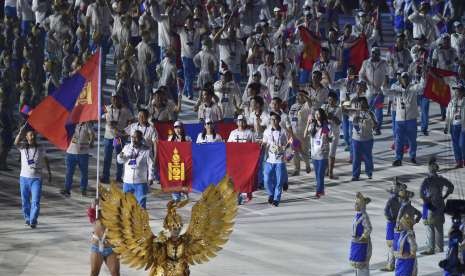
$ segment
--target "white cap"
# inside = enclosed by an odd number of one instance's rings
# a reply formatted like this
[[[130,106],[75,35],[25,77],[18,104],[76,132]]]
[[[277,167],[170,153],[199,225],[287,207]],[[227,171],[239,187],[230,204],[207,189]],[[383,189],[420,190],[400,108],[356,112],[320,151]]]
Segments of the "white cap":
[[[175,120],[174,127],[178,127],[182,126],[182,122],[178,120],[176,122]]]
[[[205,120],[205,124],[212,123],[214,122],[210,119],[212,118],[208,118],[206,119]]]
[[[409,78],[410,77],[408,72],[402,72],[401,74],[401,78],[405,78],[405,77]]]
[[[276,12],[278,12],[282,10],[278,7],[274,7],[273,11]]]
[[[244,116],[241,114],[237,116],[237,121],[242,120],[246,120]]]

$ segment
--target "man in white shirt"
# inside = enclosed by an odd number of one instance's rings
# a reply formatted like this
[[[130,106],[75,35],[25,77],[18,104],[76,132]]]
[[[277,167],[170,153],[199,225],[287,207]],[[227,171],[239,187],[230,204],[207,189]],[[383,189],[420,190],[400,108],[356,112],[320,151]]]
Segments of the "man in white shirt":
[[[157,67],[157,73],[159,77],[158,86],[166,86],[168,89],[168,95],[174,102],[178,102],[178,93],[177,78],[176,55],[174,50],[170,48],[165,51],[165,57]]]
[[[102,45],[102,66],[105,66],[106,56],[109,51],[111,44],[110,35],[111,37],[111,26],[112,16],[111,11],[107,3],[103,0],[96,0],[96,2],[91,4],[87,8],[86,14],[87,20],[87,25],[90,29],[89,33],[92,38],[97,37],[99,38],[98,44]],[[95,43],[94,41],[91,45]]]
[[[456,62],[458,61],[458,57],[455,49],[451,47],[451,39],[450,35],[446,33],[442,35],[440,43],[439,48],[434,49],[432,56],[432,66],[444,70],[455,71],[456,67]]]
[[[362,66],[359,73],[359,78],[367,83],[368,88],[367,92],[367,96],[370,103],[371,109],[373,109],[376,117],[377,122],[377,126],[375,130],[376,135],[381,135],[381,128],[383,120],[383,116],[384,96],[381,89],[382,85],[388,80],[389,76],[389,69],[388,65],[386,61],[381,59],[381,53],[379,47],[373,47],[371,51],[371,57],[363,62]]]
[[[425,1],[421,3],[418,11],[414,11],[414,13],[408,16],[408,20],[413,23],[413,37],[416,38],[420,37],[423,35],[426,37],[428,42],[433,42],[437,37],[437,32],[436,23],[433,19],[428,13],[430,6],[428,2]]]
[[[125,129],[132,118],[132,116],[128,108],[127,108],[122,105],[120,96],[114,92],[111,98],[111,105],[105,106],[105,121],[106,119],[104,137],[104,157],[102,177],[101,176],[100,182],[105,183],[109,183],[110,171],[110,166],[111,168],[113,149],[117,155],[121,150],[124,144],[123,133],[124,127]],[[117,163],[116,180],[122,182],[121,178],[123,171],[123,166],[118,164]]]
[[[201,51],[196,54],[193,59],[194,65],[199,69],[199,73],[197,81],[197,87],[200,89],[204,87],[208,82],[213,82],[215,75],[218,71],[218,67],[217,58],[212,50],[212,44],[210,38],[206,38],[202,40],[202,47]]]
[[[271,120],[271,127],[265,130],[262,143],[267,151],[268,155],[264,168],[264,183],[268,196],[268,203],[275,207],[279,206],[283,185],[287,178],[286,166],[284,160],[284,155],[285,149],[288,143],[288,138],[286,132],[279,126],[281,118],[279,114],[273,112],[270,114]]]
[[[396,159],[393,163],[393,166],[401,166],[402,164],[404,145],[408,143],[410,147],[410,151],[409,153],[411,162],[416,164],[417,132],[417,124],[418,110],[417,97],[423,93],[424,87],[424,80],[417,84],[412,84],[410,81],[410,75],[406,72],[402,72],[400,80],[400,85],[395,85],[390,89],[382,89],[389,96],[393,96],[396,103],[395,134],[395,139]]]
[[[243,143],[248,142],[254,142],[255,140],[253,133],[250,129],[247,128],[247,124],[245,116],[244,117],[242,114],[238,116],[236,120],[238,128],[232,131],[229,136],[227,142],[239,142]]]
[[[223,61],[232,72],[236,81],[236,82],[240,83],[241,79],[241,64],[247,53],[243,44],[241,40],[236,37],[236,29],[230,26],[232,17],[231,16],[226,25],[221,29],[216,34],[213,39],[213,42],[219,44],[219,54],[220,62]],[[222,38],[223,33],[227,28],[227,34]]]
[[[74,133],[70,143],[66,152],[66,168],[65,187],[61,192],[65,197],[69,197],[71,195],[71,191],[73,179],[74,171],[77,164],[79,166],[81,179],[80,182],[80,189],[83,196],[87,196],[88,176],[88,171],[89,149],[93,143],[94,137],[95,137],[93,129],[91,123],[78,123],[75,127]]]
[[[198,114],[198,118],[199,122],[204,122],[208,119],[209,119],[213,122],[217,122],[222,120],[223,116],[221,108],[214,102],[213,101],[213,93],[205,89],[201,91],[201,96],[198,101],[194,107],[194,112],[195,110]]]
[[[40,209],[40,202],[42,187],[42,169],[45,163],[48,171],[48,180],[50,184],[52,177],[48,159],[45,154],[45,150],[36,143],[36,133],[32,130],[26,129],[27,124],[23,126],[15,139],[14,143],[18,148],[21,154],[20,190],[21,191],[22,207],[25,222],[25,226],[29,226],[32,228],[36,228],[38,218]]]
[[[181,46],[181,57],[183,66],[184,80],[184,95],[188,97],[189,99],[193,99],[193,83],[196,76],[195,68],[193,60],[194,56],[198,53],[200,44],[200,36],[206,31],[202,28],[194,28],[193,21],[192,17],[188,17],[185,23],[184,27],[178,29],[177,32],[179,34]]]
[[[285,75],[285,64],[281,62],[277,64],[276,65],[276,74],[270,78],[268,80],[266,84],[267,87],[270,94],[271,98],[279,97],[281,100],[287,104],[287,102],[289,99],[290,81]]]
[[[309,139],[305,139],[304,136],[306,125],[308,119],[311,114],[311,110],[309,105],[307,101],[308,99],[308,92],[304,90],[299,90],[296,99],[296,103],[291,106],[289,111],[289,115],[291,123],[293,134],[294,134],[293,139],[297,139],[300,143],[300,147],[294,149],[295,153],[294,158],[293,158],[295,170],[292,176],[298,176],[300,173],[300,164],[303,159],[306,166],[306,172],[310,173],[309,141]]]
[[[236,113],[237,113],[241,104],[241,100],[239,87],[233,79],[232,71],[226,71],[221,73],[221,79],[214,83],[214,90],[215,94],[218,98],[218,105],[221,109],[224,120],[233,121]]]
[[[146,199],[148,191],[148,182],[152,183],[153,177],[153,155],[149,148],[143,144],[143,134],[139,129],[133,132],[131,139],[131,143],[124,146],[123,150],[118,154],[117,159],[118,163],[124,164],[123,188],[123,192],[129,192],[134,194],[140,206],[145,209],[146,207]]]
[[[465,34],[465,29],[462,23],[458,21],[456,21],[455,23],[454,21],[455,34],[454,32],[451,36],[451,47],[455,49],[458,56],[463,59],[465,55],[465,37],[464,32]]]
[[[124,131],[127,135],[132,136],[137,130],[142,132],[142,136],[144,144],[149,148],[156,147],[156,143],[158,139],[158,134],[155,128],[150,124],[148,120],[149,116],[149,112],[145,109],[140,109],[138,113],[138,122],[133,123],[126,127]],[[156,152],[155,150],[154,148],[154,152]]]

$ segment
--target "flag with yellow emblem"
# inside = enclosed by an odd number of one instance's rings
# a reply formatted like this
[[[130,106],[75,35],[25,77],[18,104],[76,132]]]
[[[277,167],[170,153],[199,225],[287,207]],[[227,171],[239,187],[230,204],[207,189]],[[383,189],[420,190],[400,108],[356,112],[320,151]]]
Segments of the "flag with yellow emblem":
[[[424,93],[424,97],[425,97],[440,104],[442,106],[447,106],[451,99],[450,87],[449,86],[446,79],[448,77],[456,76],[458,74],[455,72],[431,67],[427,73],[426,82]]]
[[[303,26],[299,26],[298,28],[301,39],[304,45],[304,48],[301,55],[300,62],[300,67],[306,70],[311,71],[315,62],[319,58],[321,50],[321,43],[318,37],[315,36],[310,30]]]

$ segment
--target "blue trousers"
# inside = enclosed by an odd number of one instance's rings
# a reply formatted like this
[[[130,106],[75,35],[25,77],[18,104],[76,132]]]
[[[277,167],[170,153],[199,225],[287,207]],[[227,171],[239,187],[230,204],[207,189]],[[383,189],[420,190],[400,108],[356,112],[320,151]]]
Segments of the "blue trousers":
[[[380,131],[383,121],[383,107],[379,108],[378,109],[375,105],[375,100],[377,96],[377,95],[370,97],[369,103],[370,109],[374,112],[376,120],[377,120],[376,130]],[[381,100],[384,102],[384,95],[383,95]]]
[[[133,193],[139,205],[145,209],[146,209],[146,200],[148,191],[148,187],[147,183],[133,183],[135,184],[128,183],[124,183],[123,186],[123,192],[127,193],[125,192]]]
[[[285,176],[286,172],[285,167],[285,163],[270,163],[266,162],[264,168],[264,182],[267,193],[271,198],[272,196],[274,201],[279,202],[281,198],[282,186],[285,180]]]
[[[42,181],[40,178],[36,178],[20,177],[20,188],[22,203],[22,208],[25,221],[33,225],[37,224],[37,220],[39,215],[40,209],[40,205],[41,191]]]
[[[184,76],[184,95],[189,96],[187,97],[193,96],[193,85],[196,73],[195,70],[195,66],[192,58],[182,57],[183,70]]]
[[[410,148],[409,151],[410,158],[416,158],[417,138],[417,123],[416,119],[412,119],[414,120],[400,121],[396,122],[395,138],[395,142],[396,160],[402,160],[403,156],[403,148],[406,144],[406,140],[407,140]]]
[[[233,77],[236,83],[239,84],[240,84],[242,80],[242,76],[241,73],[233,73]]]
[[[115,150],[115,155],[119,154],[122,150],[123,145],[119,146],[118,147],[114,149],[113,145],[113,139],[110,139],[104,138],[104,155],[103,170],[102,177],[104,181],[105,182],[109,182],[110,174],[110,169],[112,160],[112,156],[113,150]],[[123,164],[120,164],[116,163],[116,169],[117,167],[116,176],[116,180],[121,181],[122,176],[123,172]]]
[[[324,193],[324,180],[326,169],[328,165],[328,159],[324,159],[320,160],[313,160],[313,164],[315,172],[316,184],[316,192],[319,193]]]
[[[345,143],[348,147],[351,143],[350,141],[351,139],[350,133],[349,120],[349,116],[347,115],[343,115],[342,126],[342,130]]]
[[[373,140],[363,141],[352,140],[352,151],[353,155],[352,168],[352,176],[356,178],[360,178],[362,155],[365,163],[365,171],[368,176],[372,176],[374,166],[373,163],[372,153],[373,147]]]
[[[80,191],[86,191],[88,184],[88,166],[89,154],[72,154],[66,153],[66,169],[65,186],[65,190],[69,193],[72,187],[73,177],[76,165],[78,165],[80,170],[81,177],[80,184]]]
[[[21,36],[25,37],[30,33],[33,22],[31,21],[26,20],[22,20],[21,23]]]
[[[465,160],[465,130],[462,131],[461,125],[451,125],[450,131],[453,147],[454,156],[457,163],[462,162]]]
[[[4,15],[7,17],[15,17],[16,19],[17,15],[17,11],[16,7],[6,6],[4,8]]]
[[[429,120],[429,99],[428,99],[425,97],[421,96],[420,109],[421,107],[421,117],[420,115],[421,123],[421,131],[423,132],[428,130]]]

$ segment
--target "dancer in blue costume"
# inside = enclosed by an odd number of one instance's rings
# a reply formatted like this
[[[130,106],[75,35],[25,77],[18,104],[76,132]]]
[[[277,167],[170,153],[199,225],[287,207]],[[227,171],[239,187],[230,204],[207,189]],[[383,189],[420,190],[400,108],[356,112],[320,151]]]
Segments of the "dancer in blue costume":
[[[415,223],[414,219],[410,215],[406,214],[400,219],[399,227],[401,231],[399,239],[397,242],[399,251],[396,255],[396,261],[395,276],[417,276],[417,267],[416,254],[417,246],[415,238],[415,234],[413,230],[413,226]]]
[[[350,255],[349,259],[352,266],[355,268],[356,276],[369,276],[369,262],[371,257],[372,249],[371,239],[370,236],[372,229],[371,223],[368,215],[366,212],[366,205],[371,201],[370,198],[364,197],[359,191],[356,195],[355,208],[356,213],[354,218],[353,225],[353,230],[351,243],[350,250]]]

